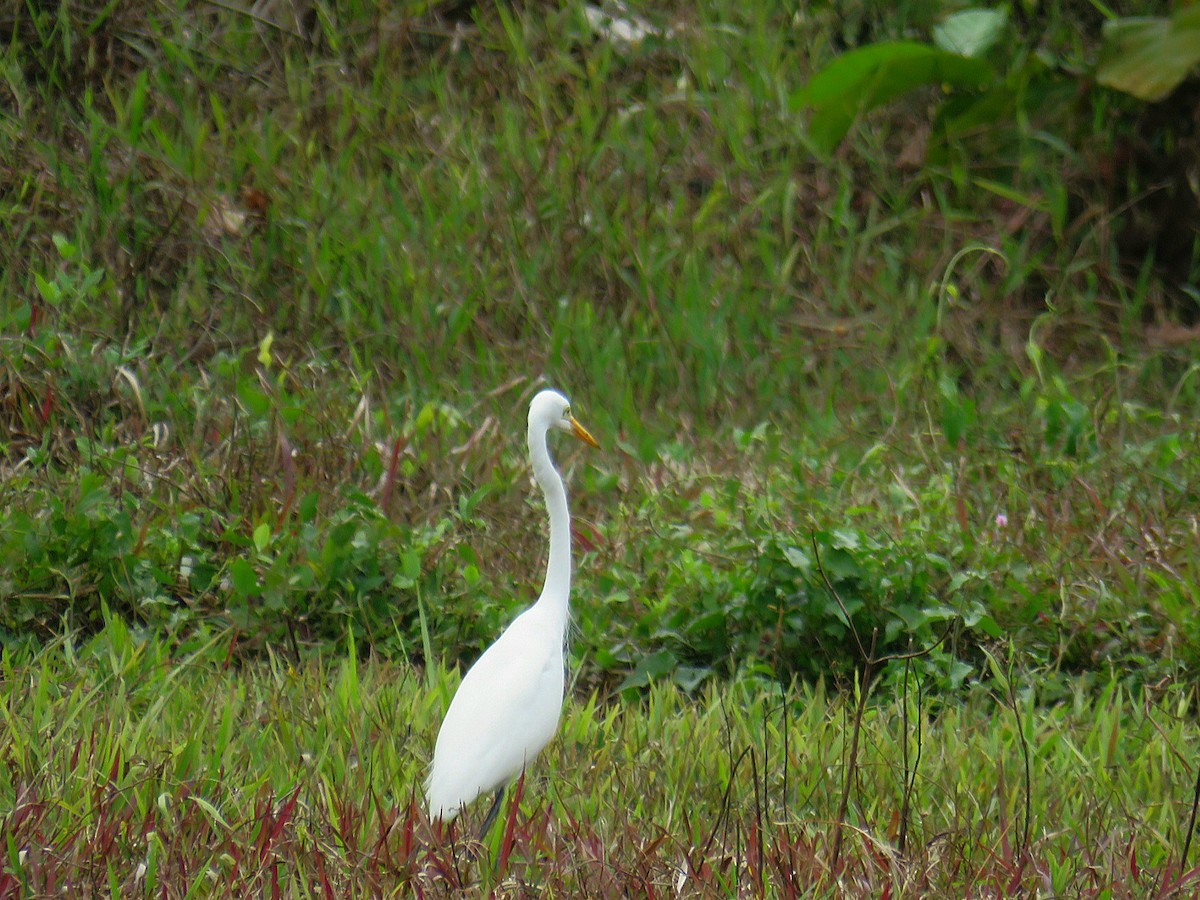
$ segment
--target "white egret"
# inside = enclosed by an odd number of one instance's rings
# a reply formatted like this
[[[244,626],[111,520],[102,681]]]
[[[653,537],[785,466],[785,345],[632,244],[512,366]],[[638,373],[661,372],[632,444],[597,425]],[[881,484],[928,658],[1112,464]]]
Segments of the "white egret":
[[[569,401],[560,393],[545,389],[531,400],[528,418],[528,448],[534,476],[543,493],[549,520],[549,552],[545,582],[538,600],[517,617],[466,673],[447,711],[436,742],[431,769],[426,784],[428,807],[431,819],[450,822],[479,795],[496,791],[496,798],[480,832],[485,832],[497,813],[506,785],[521,773],[551,739],[557,728],[564,698],[565,641],[571,574],[570,520],[564,484],[548,452],[547,435],[551,428],[567,431],[596,448],[597,442],[571,414]]]

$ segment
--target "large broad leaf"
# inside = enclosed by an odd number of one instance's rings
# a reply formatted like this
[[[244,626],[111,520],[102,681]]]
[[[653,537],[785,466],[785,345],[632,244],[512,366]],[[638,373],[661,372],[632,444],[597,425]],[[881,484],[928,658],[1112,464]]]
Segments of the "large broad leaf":
[[[1007,9],[986,9],[980,8],[963,10],[947,17],[933,29],[933,40],[938,47],[949,52],[969,57],[980,57],[997,43],[1003,35],[1008,21]]]
[[[669,673],[676,668],[678,661],[674,654],[668,650],[660,650],[654,653],[643,656],[636,666],[634,671],[627,676],[619,687],[619,692],[631,688],[639,688],[649,685],[653,680]]]
[[[977,89],[992,80],[992,70],[986,63],[929,45],[912,42],[887,42],[856,49],[840,56],[815,75],[792,99],[793,109],[810,109],[809,134],[818,152],[830,155],[860,115],[916,88],[933,84],[946,84]]]
[[[1104,43],[1096,75],[1100,84],[1122,91],[1149,102],[1160,100],[1172,91],[1200,62],[1200,4],[1180,7],[1171,18],[1126,18],[1107,21],[1103,29]]]

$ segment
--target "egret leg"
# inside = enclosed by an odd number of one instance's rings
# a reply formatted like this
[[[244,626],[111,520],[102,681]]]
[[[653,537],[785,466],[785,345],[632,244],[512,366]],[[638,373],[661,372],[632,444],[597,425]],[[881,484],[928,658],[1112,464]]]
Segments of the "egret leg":
[[[507,786],[503,786],[496,792],[494,800],[480,828],[478,836],[478,840],[482,841],[490,830],[498,815]]]

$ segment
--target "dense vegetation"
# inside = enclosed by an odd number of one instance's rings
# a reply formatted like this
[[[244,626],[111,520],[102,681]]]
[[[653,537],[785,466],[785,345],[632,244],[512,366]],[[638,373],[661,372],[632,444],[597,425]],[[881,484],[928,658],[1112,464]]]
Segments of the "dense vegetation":
[[[616,6],[269,2],[255,5],[34,0],[0,13],[0,135],[0,613],[7,736],[0,736],[0,822],[9,877],[44,890],[87,876],[117,893],[152,851],[165,887],[205,892],[209,870],[270,882],[272,852],[300,867],[292,892],[353,883],[366,865],[381,883],[431,889],[478,877],[538,884],[538,852],[593,846],[604,864],[656,885],[834,885],[869,893],[989,887],[1171,892],[1186,867],[1195,667],[1200,651],[1197,597],[1197,340],[1200,262],[1194,6],[1117,9],[1068,1],[963,12],[955,3],[673,4],[637,13]],[[576,519],[575,697],[565,739],[547,762],[556,805],[511,815],[521,865],[465,874],[438,851],[387,843],[392,819],[422,828],[412,797],[455,664],[471,660],[535,591],[544,561],[542,512],[526,477],[524,405],[543,383],[566,390],[603,451],[558,446]],[[651,768],[675,791],[710,777],[693,817],[644,786]],[[541,876],[557,891],[611,891],[585,866]],[[627,780],[602,789],[582,775],[589,753],[616,739],[605,763]],[[125,806],[110,807],[97,783],[58,775],[80,753]],[[214,746],[209,718],[187,718],[198,696],[229,697]],[[690,730],[704,732],[703,777],[672,755]],[[645,797],[645,828],[616,831],[628,791]],[[288,703],[305,710],[306,738],[285,737]],[[990,793],[1005,825],[960,803]],[[840,775],[795,795],[813,765]],[[60,848],[31,869],[18,864],[34,845]],[[862,829],[846,863],[840,824]],[[1151,50],[1158,79],[1147,86],[1137,63]]]

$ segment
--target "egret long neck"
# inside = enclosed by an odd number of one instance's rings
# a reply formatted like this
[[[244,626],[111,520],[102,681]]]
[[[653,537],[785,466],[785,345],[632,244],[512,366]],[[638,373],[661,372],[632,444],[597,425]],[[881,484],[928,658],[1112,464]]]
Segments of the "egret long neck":
[[[561,478],[555,468],[548,452],[545,430],[531,428],[528,436],[529,450],[535,478],[543,492],[548,513],[550,537],[546,579],[538,605],[548,605],[561,614],[565,622],[567,618],[571,573],[570,523],[565,489]]]

